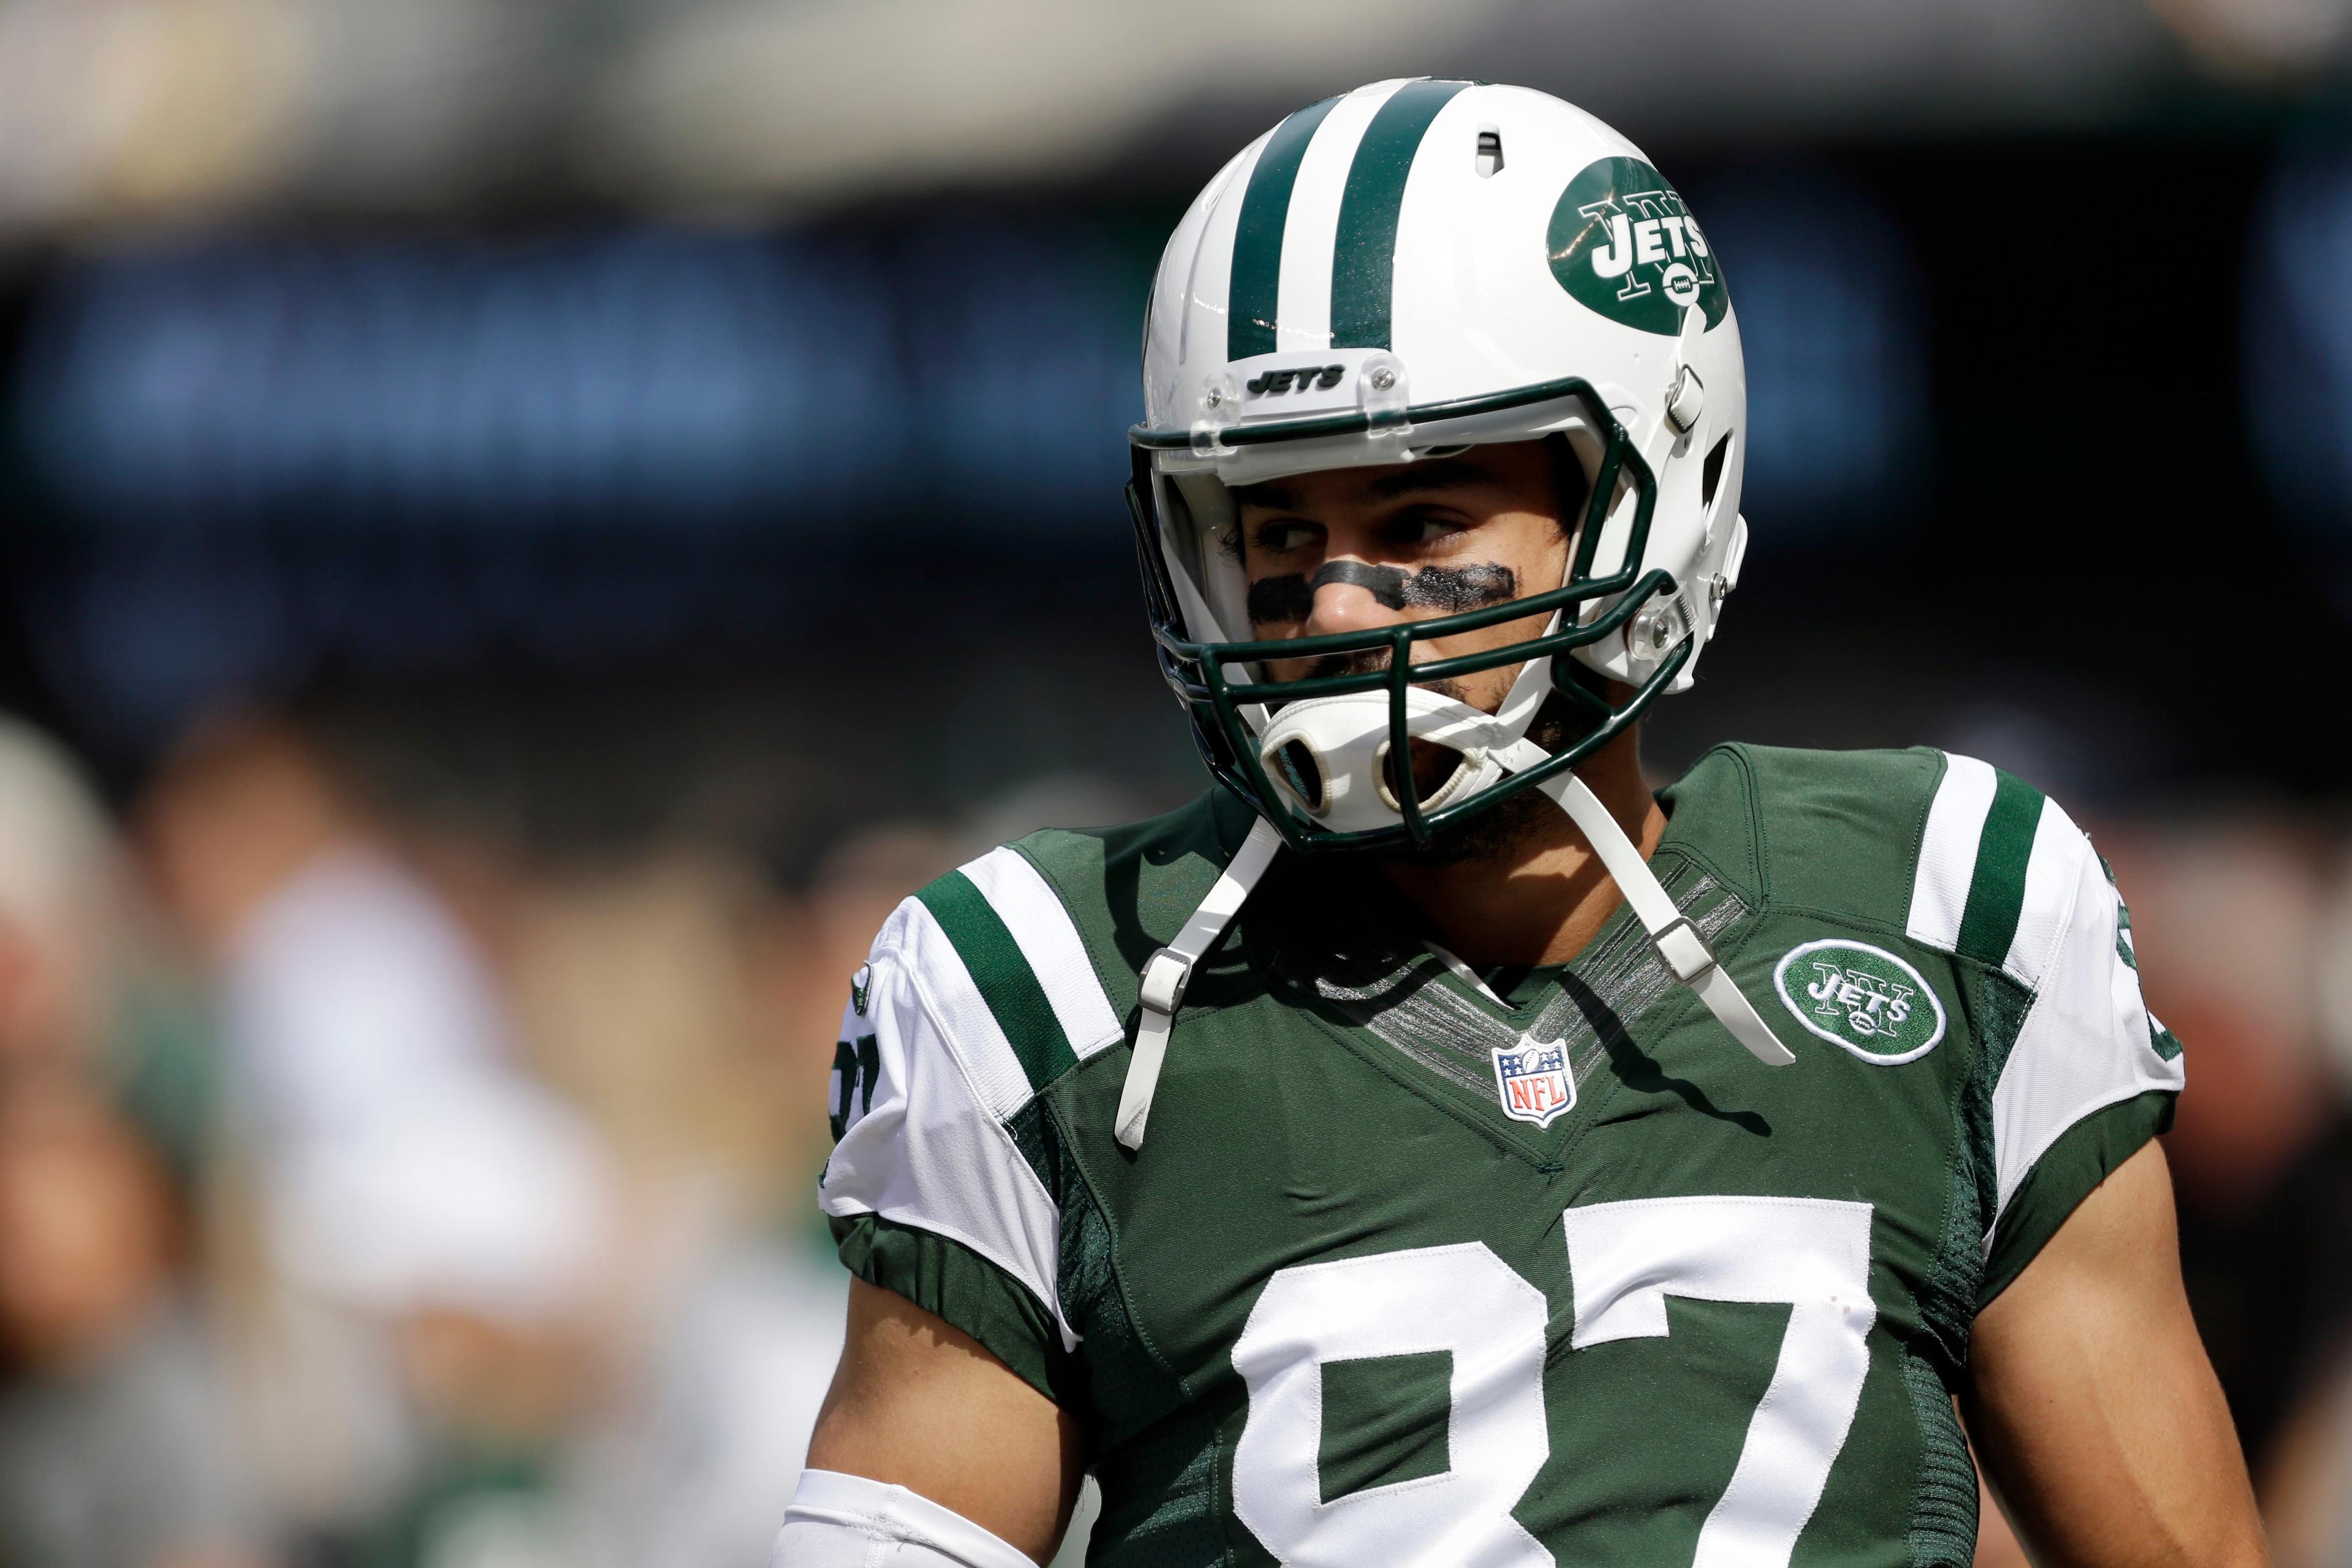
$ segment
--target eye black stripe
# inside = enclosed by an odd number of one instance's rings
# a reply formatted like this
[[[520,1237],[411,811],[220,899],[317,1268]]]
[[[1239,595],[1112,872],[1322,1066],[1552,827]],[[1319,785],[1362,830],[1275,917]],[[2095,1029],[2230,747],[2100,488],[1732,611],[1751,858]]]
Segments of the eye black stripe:
[[[1275,352],[1281,256],[1290,202],[1299,167],[1313,134],[1339,98],[1330,98],[1296,112],[1274,130],[1254,167],[1244,197],[1234,240],[1228,295],[1228,361]]]
[[[1438,112],[1468,82],[1424,80],[1407,84],[1393,93],[1375,114],[1358,146],[1342,195],[1335,246],[1330,312],[1332,348],[1391,348],[1391,313],[1397,226],[1405,183],[1424,134]]]

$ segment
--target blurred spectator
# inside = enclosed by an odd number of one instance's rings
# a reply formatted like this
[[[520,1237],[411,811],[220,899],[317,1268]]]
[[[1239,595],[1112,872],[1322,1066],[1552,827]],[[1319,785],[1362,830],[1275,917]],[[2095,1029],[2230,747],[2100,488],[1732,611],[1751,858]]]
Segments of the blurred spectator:
[[[61,746],[27,725],[0,715],[0,1072],[54,1069],[86,1075],[128,1110],[180,1176],[189,1175],[213,1110],[214,1049],[188,989],[165,963],[156,921],[139,892],[109,817]]]
[[[425,884],[400,863],[320,755],[289,726],[251,720],[201,725],[163,768],[142,807],[144,834],[161,889],[201,952],[217,964],[237,1106],[272,1160],[338,1142],[509,1058],[509,1033],[492,978],[468,935]]]
[[[163,764],[140,807],[142,833],[158,884],[196,951],[214,965],[228,1068],[230,1146],[222,1168],[224,1266],[236,1336],[237,1385],[275,1504],[307,1551],[354,1539],[404,1491],[426,1459],[378,1298],[379,1274],[400,1264],[363,1250],[375,1240],[366,1209],[416,1153],[412,1132],[474,1095],[519,1083],[494,979],[469,936],[426,886],[397,859],[317,752],[289,725],[257,718],[200,725]],[[496,1194],[465,1195],[447,1217],[454,1224]]]
[[[0,1058],[9,1067],[87,1067],[102,1048],[111,1020],[100,1016],[117,995],[111,921],[121,910],[121,874],[108,822],[62,752],[26,726],[0,719]]]
[[[2324,843],[2276,811],[2238,810],[2101,835],[2134,916],[2134,937],[2149,1007],[2195,1052],[2200,1077],[2195,1092],[2183,1096],[2167,1151],[2185,1194],[2208,1213],[2242,1210],[2271,1190],[2297,1154],[2332,1119],[2336,1104],[2317,1031],[2316,941],[2328,868]]]
[[[811,986],[820,1010],[778,1029],[764,961],[813,926],[724,855],[657,846],[594,864],[530,869],[475,849],[464,871],[467,908],[499,917],[488,949],[417,867],[446,867],[449,835],[378,822],[310,737],[282,722],[250,720],[197,730],[160,772],[140,814],[160,883],[218,973],[250,1245],[244,1267],[245,1379],[269,1439],[273,1478],[307,1551],[368,1568],[524,1568],[541,1562],[757,1568],[765,1562],[840,1347],[845,1283],[806,1196],[825,1145],[824,1096],[847,962]],[[895,887],[856,938],[859,954],[882,911],[952,858]]]
[[[642,1439],[636,1444],[626,1536],[632,1562],[646,1568],[762,1568],[804,1461],[815,1418],[841,1352],[845,1318],[846,1274],[803,1229],[782,1234],[742,1236],[713,1250],[680,1291],[658,1328],[649,1362]]]
[[[756,931],[769,907],[748,869],[714,853],[657,848],[618,864],[543,875],[518,900],[510,945],[515,1003],[526,1055],[548,1080],[594,1119],[631,1172],[656,1186],[716,1181],[727,1187],[726,1203],[772,1207],[782,1163],[807,1158],[805,1127],[778,1112],[777,1067],[762,1048],[754,977]]]
[[[202,1051],[170,1004],[155,943],[105,813],[60,748],[27,726],[0,718],[0,1560],[73,1568],[245,1563],[263,1533],[212,1355],[183,1276],[188,1236],[185,1176],[210,1110]]]
[[[2315,1331],[2319,1352],[2289,1391],[2294,1402],[2257,1479],[2279,1568],[2340,1568],[2352,1563],[2352,1308],[2345,1304],[2352,1293],[2352,1125],[2341,1118],[2291,1176],[2282,1207],[2294,1214],[2299,1247],[2309,1254],[2305,1267],[2333,1310],[2326,1314]],[[2340,1100],[2352,1086],[2352,856],[2340,852],[2333,858],[2334,884],[2315,931],[2320,1030]]]
[[[163,1168],[131,1129],[67,1074],[15,1075],[0,1098],[0,1337],[10,1375],[0,1399],[0,1556],[42,1568],[234,1568],[256,1561],[260,1529],[208,1351],[172,1279],[182,1228]]]
[[[841,1344],[846,1284],[807,1197],[826,1137],[823,1100],[838,1009],[837,984],[821,989],[831,1008],[814,1031],[768,1028],[763,1010],[775,999],[762,960],[795,946],[770,940],[776,929],[807,930],[796,909],[768,900],[746,868],[708,851],[657,849],[628,861],[547,877],[524,898],[513,946],[519,1006],[532,1058],[610,1137],[629,1181],[628,1275],[614,1310],[625,1375],[597,1422],[609,1432],[623,1525],[611,1545],[647,1568],[761,1568],[788,1502]]]
[[[2352,1562],[2352,1369],[2340,1352],[2324,1374],[2309,1379],[2305,1398],[2280,1435],[2270,1461],[2259,1478],[2261,1499],[2277,1568],[2342,1568]]]
[[[2184,1274],[2191,1303],[2253,1466],[2259,1470],[2292,1405],[2352,1320],[2352,1124],[2320,1038],[2319,933],[2333,865],[2326,838],[2276,808],[2237,807],[2099,834],[2132,910],[2136,947],[2149,1009],[2186,1044],[2190,1081],[2166,1145],[2178,1192]]]
[[[520,1079],[489,1077],[384,1123],[305,1171],[299,1197],[314,1230],[294,1249],[305,1282],[389,1324],[409,1408],[425,1440],[425,1457],[403,1494],[360,1536],[354,1560],[364,1568],[522,1568],[617,1560],[613,1492],[583,1456],[583,1442],[605,1395],[607,1336],[602,1312],[616,1269],[614,1173],[594,1132],[543,1091]]]

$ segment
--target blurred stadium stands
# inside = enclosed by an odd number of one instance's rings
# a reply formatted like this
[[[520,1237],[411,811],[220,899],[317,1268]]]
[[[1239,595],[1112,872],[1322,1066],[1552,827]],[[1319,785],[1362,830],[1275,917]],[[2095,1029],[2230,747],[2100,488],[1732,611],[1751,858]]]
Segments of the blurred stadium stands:
[[[2189,1046],[2193,1084],[2171,1142],[2194,1297],[2266,1489],[2287,1568],[2351,1550],[2352,744],[2332,684],[2352,663],[2352,0],[1684,0],[1560,7],[1201,1],[1179,14],[1072,0],[0,0],[0,1557],[40,1568],[518,1568],[554,1561],[757,1568],[838,1343],[841,1284],[808,1203],[842,984],[895,900],[971,853],[1038,826],[1141,814],[1202,787],[1175,710],[1151,676],[1120,500],[1143,288],[1166,227],[1224,156],[1294,104],[1381,74],[1458,71],[1558,90],[1622,124],[1706,212],[1747,335],[1752,558],[1706,682],[1654,719],[1649,756],[1670,773],[1715,741],[1951,745],[2044,783],[2093,826],[2133,899],[2152,1003]]]

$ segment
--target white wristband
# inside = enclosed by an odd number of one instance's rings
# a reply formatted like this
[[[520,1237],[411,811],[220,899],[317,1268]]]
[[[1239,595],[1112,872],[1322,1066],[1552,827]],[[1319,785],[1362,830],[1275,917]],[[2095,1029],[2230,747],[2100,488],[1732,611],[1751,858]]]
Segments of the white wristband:
[[[841,1472],[804,1469],[772,1554],[771,1568],[1037,1568],[1025,1553],[950,1510],[906,1489]]]

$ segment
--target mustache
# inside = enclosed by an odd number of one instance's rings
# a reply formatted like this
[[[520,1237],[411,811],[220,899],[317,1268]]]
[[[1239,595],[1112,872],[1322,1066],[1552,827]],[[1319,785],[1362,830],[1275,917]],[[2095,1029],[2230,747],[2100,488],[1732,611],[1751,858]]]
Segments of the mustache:
[[[1291,574],[1257,579],[1247,589],[1246,612],[1253,625],[1296,624],[1308,619],[1315,594],[1325,584],[1334,583],[1363,587],[1385,608],[1395,611],[1409,606],[1456,613],[1506,602],[1517,596],[1516,572],[1497,562],[1458,566],[1432,565],[1413,572],[1347,559],[1324,563],[1312,575]]]
[[[1324,655],[1316,658],[1308,663],[1303,679],[1316,679],[1344,675],[1375,674],[1388,670],[1391,663],[1390,650],[1384,647]],[[1467,688],[1461,679],[1449,678],[1432,681],[1414,681],[1413,685],[1459,701],[1468,702]]]

